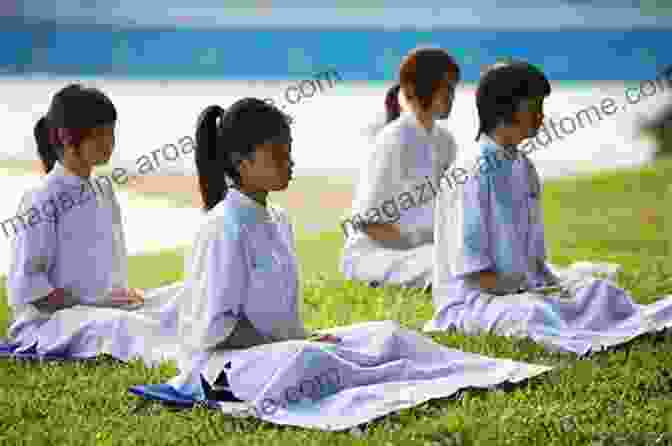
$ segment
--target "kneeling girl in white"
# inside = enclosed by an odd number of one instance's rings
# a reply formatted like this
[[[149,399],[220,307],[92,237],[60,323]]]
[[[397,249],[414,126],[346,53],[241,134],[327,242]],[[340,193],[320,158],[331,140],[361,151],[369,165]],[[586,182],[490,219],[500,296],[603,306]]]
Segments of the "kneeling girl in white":
[[[446,119],[451,111],[456,85],[459,80],[459,67],[452,57],[442,49],[426,48],[412,51],[405,59],[400,68],[401,95],[405,97],[405,109],[397,119],[387,124],[377,135],[375,145],[360,175],[351,214],[341,225],[346,239],[339,268],[346,278],[381,284],[392,284],[421,288],[430,287],[433,268],[432,249],[433,243],[434,203],[440,175],[455,159],[457,149],[452,134],[438,126],[437,120]]]

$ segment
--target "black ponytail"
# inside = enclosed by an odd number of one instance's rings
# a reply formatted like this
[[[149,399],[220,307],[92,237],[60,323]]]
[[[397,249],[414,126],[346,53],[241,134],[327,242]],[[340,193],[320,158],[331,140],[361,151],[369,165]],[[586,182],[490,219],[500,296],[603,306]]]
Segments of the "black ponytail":
[[[386,124],[398,119],[401,113],[401,108],[398,97],[400,93],[400,84],[396,84],[389,89],[386,95],[385,102],[386,120]]]
[[[50,138],[50,132],[46,116],[38,120],[34,128],[34,135],[37,146],[38,155],[42,162],[45,173],[49,173],[53,168],[55,163],[59,158],[56,146],[51,143]]]
[[[222,175],[215,173],[222,168],[225,160],[220,156],[221,152],[217,150],[217,144],[219,129],[217,120],[223,118],[225,112],[223,108],[217,105],[210,105],[201,114],[198,119],[196,133],[196,140],[195,161],[198,174],[199,184],[200,191],[205,210],[210,210],[220,201],[226,196],[227,185]]]
[[[227,111],[217,105],[208,106],[200,115],[197,122],[195,159],[199,180],[199,186],[205,211],[210,210],[226,197],[227,186],[226,177],[230,178],[237,187],[241,181],[238,165],[242,159],[252,159],[257,146],[281,135],[289,137],[290,129],[288,116],[274,106],[255,98],[245,98],[236,102]]]

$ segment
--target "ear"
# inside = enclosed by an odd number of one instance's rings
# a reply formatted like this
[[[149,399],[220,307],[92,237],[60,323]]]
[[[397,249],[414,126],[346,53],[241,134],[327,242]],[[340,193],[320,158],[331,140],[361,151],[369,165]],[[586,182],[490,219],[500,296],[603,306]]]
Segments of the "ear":
[[[237,162],[234,162],[234,166],[239,173],[244,170],[250,168],[250,160],[246,159],[242,159]]]
[[[235,167],[242,179],[243,173],[246,175],[249,170],[253,168],[254,160],[254,156],[253,156],[248,159],[249,158],[244,158],[240,159],[240,161],[235,164]]]

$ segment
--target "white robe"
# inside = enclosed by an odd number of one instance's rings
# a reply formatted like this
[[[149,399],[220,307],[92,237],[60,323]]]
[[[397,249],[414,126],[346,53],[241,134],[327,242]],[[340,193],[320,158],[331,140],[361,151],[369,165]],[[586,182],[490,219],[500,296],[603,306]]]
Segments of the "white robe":
[[[386,283],[423,288],[431,283],[433,264],[432,254],[434,218],[434,203],[441,174],[455,159],[457,148],[452,134],[437,125],[429,132],[421,126],[411,112],[403,112],[399,118],[386,126],[377,136],[375,146],[366,165],[362,169],[351,214],[341,224],[347,235],[339,269],[347,278],[371,282]],[[407,245],[404,249],[394,249],[373,240],[359,228],[355,228],[358,221],[399,224]]]
[[[507,381],[515,382],[549,371],[548,367],[490,358],[443,347],[390,321],[366,323],[329,330],[343,340],[336,346],[306,341],[299,309],[300,295],[299,278],[291,226],[284,212],[271,206],[267,211],[236,190],[229,190],[225,199],[206,215],[186,264],[187,276],[183,282],[148,292],[145,304],[135,311],[80,305],[37,318],[13,329],[27,349],[35,346],[40,353],[59,353],[69,357],[92,357],[99,353],[107,353],[124,361],[138,356],[151,366],[163,359],[177,359],[181,373],[170,382],[178,391],[195,399],[204,399],[203,380],[213,387],[224,370],[231,390],[254,415],[271,422],[332,430],[340,430],[431,399],[449,396],[466,387],[488,387]],[[240,350],[216,348],[231,335],[243,313],[257,330],[275,342]],[[26,278],[15,274],[10,290],[16,300]],[[46,277],[51,287],[62,286],[50,268]],[[77,289],[83,289],[89,277],[85,275]],[[71,243],[74,238],[59,241],[59,246]],[[223,404],[222,410],[231,413],[230,407]],[[104,278],[107,271],[96,272]]]
[[[522,153],[505,149],[488,137],[483,137],[476,149],[459,161],[444,179],[437,203],[435,262],[436,268],[432,293],[436,312],[433,319],[426,324],[426,331],[444,330],[452,326],[471,334],[489,331],[502,335],[528,337],[551,348],[583,354],[628,341],[639,335],[672,326],[672,298],[662,299],[652,305],[637,305],[625,290],[618,288],[613,281],[619,265],[578,262],[564,270],[548,264],[541,204],[542,197],[540,180],[532,162]],[[486,269],[497,273],[497,284],[494,290],[480,290],[476,274]],[[562,292],[539,288],[560,284]],[[462,174],[451,175],[463,167],[468,174],[467,180]],[[595,278],[600,271],[608,274],[607,280]]]
[[[89,182],[67,172],[58,162],[38,187],[25,193],[20,204],[18,214],[28,224],[20,226],[12,243],[12,257],[7,283],[9,302],[13,318],[8,330],[8,338],[13,343],[19,344],[18,352],[34,350],[39,354],[59,354],[79,358],[93,357],[100,353],[107,353],[124,360],[137,356],[148,356],[152,338],[161,339],[174,325],[174,312],[165,313],[160,310],[179,290],[180,284],[155,289],[147,293],[145,303],[140,309],[113,303],[109,292],[115,288],[124,288],[128,286],[126,249],[120,208],[110,180],[92,178]],[[58,310],[35,306],[35,302],[43,298],[56,288],[64,288],[76,305]],[[144,334],[131,341],[130,332]]]
[[[232,333],[240,316],[244,314],[261,334],[275,340],[301,339],[306,337],[300,315],[297,296],[300,290],[298,268],[294,254],[294,240],[291,226],[285,213],[273,206],[262,207],[235,189],[229,189],[226,198],[207,214],[194,242],[191,258],[187,265],[184,295],[178,302],[179,314],[178,334],[188,352],[210,350],[224,342]]]
[[[299,277],[291,225],[285,213],[276,207],[264,208],[236,190],[230,188],[225,199],[209,212],[196,238],[183,294],[179,299],[179,338],[183,344],[184,354],[179,364],[181,373],[169,382],[176,390],[197,400],[206,397],[203,381],[215,389],[220,375],[225,374],[231,392],[245,402],[237,406],[238,411],[245,407],[248,414],[276,423],[335,430],[343,429],[430,399],[448,396],[465,387],[488,387],[508,380],[517,381],[550,370],[546,367],[489,358],[443,347],[391,321],[372,322],[327,330],[343,340],[337,345],[307,341],[299,310],[300,294]],[[244,313],[257,330],[276,341],[245,349],[216,348],[232,333]],[[236,410],[233,403],[222,403],[222,410],[229,413]]]

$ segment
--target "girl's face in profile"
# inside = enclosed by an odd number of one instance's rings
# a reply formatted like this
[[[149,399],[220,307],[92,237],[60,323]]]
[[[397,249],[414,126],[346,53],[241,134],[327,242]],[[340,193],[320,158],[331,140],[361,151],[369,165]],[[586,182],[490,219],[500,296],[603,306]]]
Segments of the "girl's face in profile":
[[[115,123],[112,124],[96,127],[91,130],[81,142],[78,148],[79,157],[85,165],[96,166],[107,164],[109,161],[113,152],[115,144]]]
[[[436,119],[443,120],[448,118],[452,109],[458,79],[454,73],[446,73],[446,74],[439,87],[434,94],[432,100],[432,112]]]
[[[515,118],[517,122],[523,139],[534,137],[543,123],[544,116],[543,109],[543,105],[544,97],[536,97],[532,98],[529,98],[521,102],[518,110],[515,114]]]
[[[291,157],[291,147],[292,139],[288,130],[286,133],[257,146],[254,155],[251,159],[242,160],[240,165],[241,179],[244,185],[248,188],[258,191],[278,191],[286,189],[292,177],[292,170],[294,163]]]

